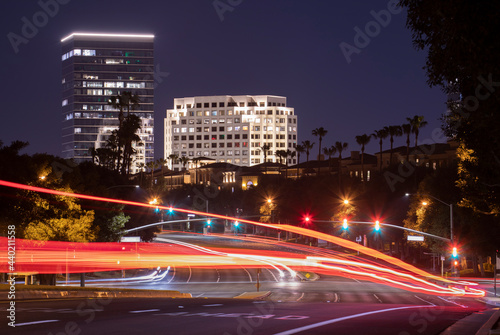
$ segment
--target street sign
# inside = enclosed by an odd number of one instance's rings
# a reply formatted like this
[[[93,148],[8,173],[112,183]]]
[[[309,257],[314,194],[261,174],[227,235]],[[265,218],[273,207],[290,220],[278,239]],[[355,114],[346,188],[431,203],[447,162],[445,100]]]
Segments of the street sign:
[[[408,235],[407,238],[408,241],[424,241],[424,236],[410,235]]]
[[[120,242],[141,242],[141,237],[139,236],[123,236],[122,238],[121,236]]]

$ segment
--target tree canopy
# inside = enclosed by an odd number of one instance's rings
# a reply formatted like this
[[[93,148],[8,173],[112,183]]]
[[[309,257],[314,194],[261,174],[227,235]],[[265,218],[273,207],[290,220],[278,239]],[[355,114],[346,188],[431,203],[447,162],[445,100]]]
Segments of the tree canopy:
[[[500,105],[500,64],[497,59],[500,54],[500,41],[498,37],[500,30],[500,2],[487,0],[401,0],[400,4],[408,10],[407,27],[412,31],[413,43],[417,49],[428,51],[425,68],[429,86],[440,86],[449,96],[448,106],[450,111],[443,116],[444,123],[443,127],[447,135],[457,139],[462,145],[463,152],[459,157],[459,184],[463,197],[462,205],[470,208],[479,213],[500,215],[500,199],[495,193],[500,185],[500,117]]]

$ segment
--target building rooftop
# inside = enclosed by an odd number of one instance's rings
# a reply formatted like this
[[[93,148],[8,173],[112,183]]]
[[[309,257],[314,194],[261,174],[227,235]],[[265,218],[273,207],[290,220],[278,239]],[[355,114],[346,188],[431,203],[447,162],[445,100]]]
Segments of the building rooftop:
[[[91,39],[100,38],[106,39],[113,38],[119,38],[146,39],[150,39],[154,38],[154,35],[150,34],[131,34],[109,33],[91,33],[79,32],[75,32],[61,39],[61,42],[65,42],[65,41],[75,37],[82,37]]]

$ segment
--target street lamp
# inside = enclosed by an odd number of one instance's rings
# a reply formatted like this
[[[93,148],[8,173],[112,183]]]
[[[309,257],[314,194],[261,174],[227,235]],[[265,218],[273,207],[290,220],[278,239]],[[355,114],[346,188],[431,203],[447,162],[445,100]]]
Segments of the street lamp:
[[[424,194],[416,193],[419,195],[427,196],[449,207],[450,209],[450,239],[452,246],[453,244],[453,204],[449,204],[429,194]],[[423,206],[427,205],[427,202],[422,202]],[[406,193],[405,196],[407,196],[411,195],[410,193]]]

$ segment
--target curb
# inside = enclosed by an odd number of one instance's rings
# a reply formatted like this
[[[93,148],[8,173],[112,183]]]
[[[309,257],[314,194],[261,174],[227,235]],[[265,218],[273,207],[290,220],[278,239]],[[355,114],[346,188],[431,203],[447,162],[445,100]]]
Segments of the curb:
[[[481,300],[486,303],[490,305],[499,306],[500,306],[500,298],[483,297]]]
[[[73,290],[20,290],[15,293],[15,300],[40,299],[69,298],[190,298],[193,296],[189,293],[182,293],[178,291],[140,291],[135,292],[129,290],[125,291],[117,290],[110,291],[98,290],[93,291]],[[8,292],[6,291],[0,291],[0,295],[6,297]]]
[[[478,331],[475,335],[489,335],[490,333],[490,331],[495,324],[500,318],[500,310],[497,310],[489,319]]]
[[[232,298],[235,299],[244,299],[259,300],[263,299],[271,294],[271,291],[264,291],[262,292],[245,292],[241,294],[234,297]]]

